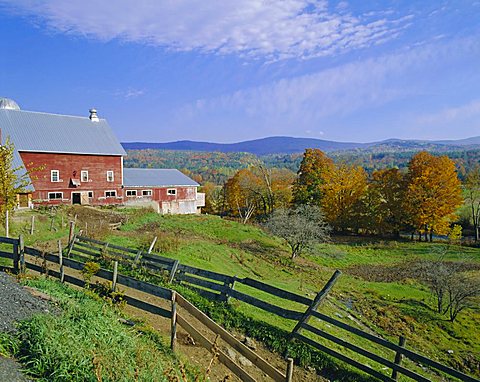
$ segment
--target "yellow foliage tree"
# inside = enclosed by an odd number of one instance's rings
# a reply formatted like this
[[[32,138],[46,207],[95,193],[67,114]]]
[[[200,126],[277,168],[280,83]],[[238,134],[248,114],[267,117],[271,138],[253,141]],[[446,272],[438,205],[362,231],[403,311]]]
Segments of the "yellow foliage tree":
[[[447,234],[449,230],[450,222],[456,217],[455,213],[457,209],[463,202],[460,180],[458,178],[454,162],[446,156],[434,156],[425,151],[415,154],[409,163],[407,177],[407,187],[404,207],[408,214],[411,225],[416,228],[419,233],[424,233],[426,241],[430,234],[430,242],[434,233],[441,234]]]
[[[310,204],[320,205],[323,195],[323,186],[325,182],[325,175],[334,170],[334,166],[333,161],[329,158],[320,149],[306,149],[299,169],[297,178],[293,185],[293,202],[295,205]]]
[[[339,230],[344,230],[348,228],[355,228],[355,217],[359,210],[362,198],[365,196],[367,188],[367,174],[363,168],[359,166],[352,166],[343,164],[334,167],[329,171],[324,173],[324,182],[322,186],[322,207],[328,222],[334,227]]]

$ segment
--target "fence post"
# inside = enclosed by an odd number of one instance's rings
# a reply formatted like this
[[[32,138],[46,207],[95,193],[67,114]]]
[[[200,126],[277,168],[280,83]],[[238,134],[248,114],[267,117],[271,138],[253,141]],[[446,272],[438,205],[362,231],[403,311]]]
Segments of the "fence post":
[[[227,292],[233,290],[234,290],[235,284],[237,277],[236,275],[232,277],[229,284],[227,285],[226,283],[225,285],[227,289],[226,294],[226,302],[228,303],[230,299],[230,293]]]
[[[139,261],[142,255],[143,251],[141,250],[139,250],[136,255],[133,264],[134,262],[134,266],[135,264],[136,266]]]
[[[114,261],[113,273],[112,286],[112,291],[115,292],[116,290],[116,286],[118,274],[118,261]]]
[[[74,234],[72,239],[69,243],[68,250],[66,256],[68,259],[70,256],[71,252],[73,249],[74,243],[75,245],[76,235]]]
[[[158,238],[159,237],[155,236],[149,248],[147,253],[150,254],[152,251],[155,245]]]
[[[9,213],[8,209],[6,209],[5,214],[5,235],[8,239],[9,237]]]
[[[19,249],[19,241],[15,241],[13,245],[13,272],[16,274],[20,273],[19,272],[19,262],[20,258]]]
[[[70,221],[69,232],[69,236],[68,238],[69,244],[72,240],[74,235],[75,223],[74,221]],[[76,218],[76,215],[75,216]]]
[[[402,353],[399,351],[397,351],[395,357],[394,363],[397,365],[400,365],[402,360]],[[403,348],[404,346],[405,348],[406,339],[404,336],[400,336],[399,339],[399,346]],[[391,378],[395,380],[399,379],[398,378],[398,374],[397,370],[393,369]]]
[[[289,336],[289,340],[293,339],[294,335],[300,332],[302,325],[308,323],[312,313],[317,310],[320,304],[321,304],[335,284],[338,278],[341,274],[341,271],[337,270],[335,272],[319,293],[317,295],[310,306],[308,307],[303,316],[296,325]]]
[[[19,272],[23,274],[26,272],[25,261],[25,251],[24,240],[23,235],[20,235],[19,238],[19,261],[20,265],[19,268]]]
[[[176,342],[177,334],[176,336],[177,328],[177,309],[176,296],[176,292],[172,290],[171,301],[171,336],[170,347],[173,352],[175,352],[176,346]]]
[[[292,358],[288,358],[287,361],[286,380],[286,382],[292,382],[293,380],[293,375],[294,361]]]
[[[63,258],[63,254],[61,240],[58,240],[58,244],[59,260],[60,279],[60,282],[63,283],[64,281],[64,271]]]
[[[32,215],[31,220],[30,235],[33,235],[34,234],[35,222],[35,215]]]
[[[174,280],[175,275],[177,271],[180,262],[178,261],[180,260],[175,260],[175,262],[173,263],[169,278],[168,282],[169,284],[173,282]]]

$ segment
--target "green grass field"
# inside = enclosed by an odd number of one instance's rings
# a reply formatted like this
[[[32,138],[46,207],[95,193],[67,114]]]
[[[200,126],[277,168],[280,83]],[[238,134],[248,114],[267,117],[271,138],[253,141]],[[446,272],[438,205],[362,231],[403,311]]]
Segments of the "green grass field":
[[[89,291],[77,290],[61,284],[57,281],[40,278],[23,280],[27,284],[49,295],[54,299],[56,306],[53,313],[42,313],[19,323],[17,332],[13,334],[0,333],[0,353],[4,356],[15,356],[22,364],[25,373],[38,381],[142,381],[146,382],[179,380],[182,374],[181,369],[186,370],[189,380],[194,380],[199,371],[189,368],[185,369],[157,334],[152,330],[138,322],[135,327],[124,326],[118,319],[123,316],[120,311]],[[199,373],[199,380],[203,379]]]
[[[462,312],[453,324],[434,311],[434,302],[427,287],[412,278],[397,279],[396,274],[417,260],[440,258],[450,261],[464,261],[480,265],[480,249],[439,243],[401,242],[363,238],[333,237],[331,243],[322,244],[294,261],[290,260],[287,247],[280,238],[271,237],[258,227],[241,224],[214,216],[162,216],[146,210],[124,210],[62,209],[57,212],[56,221],[60,222],[60,214],[64,215],[64,228],[58,225],[58,231],[50,231],[51,219],[47,212],[39,215],[36,235],[28,236],[29,212],[15,217],[14,234],[23,233],[28,244],[55,247],[54,241],[66,237],[68,229],[65,222],[77,213],[77,228],[86,230],[86,234],[98,239],[133,248],[147,248],[154,237],[158,237],[155,252],[167,257],[178,259],[184,264],[240,277],[249,277],[313,298],[337,268],[344,272],[326,302],[320,308],[321,312],[357,327],[375,332],[396,343],[400,334],[407,338],[407,347],[463,371],[480,377],[480,309],[478,304]],[[243,314],[289,331],[296,324],[234,300],[233,306]],[[287,308],[297,309],[301,307],[241,285],[238,289]],[[372,348],[365,341],[317,321],[315,325],[365,348]],[[119,231],[109,231],[102,223],[102,213],[108,214],[110,220],[121,219],[123,223]],[[376,349],[378,353],[393,360],[393,353]],[[421,367],[411,364],[418,372],[423,373]],[[478,266],[474,272],[480,277]],[[362,360],[373,367],[373,362]]]

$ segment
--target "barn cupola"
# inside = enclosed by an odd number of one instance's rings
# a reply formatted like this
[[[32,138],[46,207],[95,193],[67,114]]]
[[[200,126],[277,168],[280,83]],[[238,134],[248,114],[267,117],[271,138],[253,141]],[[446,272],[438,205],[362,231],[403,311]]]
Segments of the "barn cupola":
[[[89,112],[90,114],[89,119],[94,122],[98,122],[99,120],[97,113],[97,110],[94,108],[90,109]]]
[[[13,100],[8,98],[4,98],[0,97],[0,109],[15,110],[20,110],[20,108],[18,104],[14,101]]]

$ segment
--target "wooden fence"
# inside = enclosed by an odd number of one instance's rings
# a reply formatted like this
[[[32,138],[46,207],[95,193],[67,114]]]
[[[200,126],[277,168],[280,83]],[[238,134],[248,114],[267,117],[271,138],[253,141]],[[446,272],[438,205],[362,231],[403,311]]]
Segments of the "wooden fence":
[[[114,245],[80,236],[74,236],[67,253],[67,257],[77,257],[86,261],[98,261],[100,257],[109,260],[116,260],[128,267],[142,267],[155,276],[166,273],[169,282],[178,282],[189,287],[209,299],[220,301],[226,301],[233,298],[287,319],[298,321],[304,316],[304,312],[312,304],[314,300],[261,282],[250,278],[240,278],[182,264],[178,261],[145,251],[137,250]],[[257,290],[280,299],[288,304],[292,302],[297,303],[302,308],[298,311],[276,305],[235,289],[235,284],[241,284]]]
[[[317,349],[383,381],[396,381],[400,373],[416,381],[428,381],[431,380],[401,365],[402,356],[465,382],[480,382],[479,380],[441,364],[406,348],[405,339],[401,337],[398,345],[318,312],[318,308],[341,274],[338,270],[313,300],[249,278],[238,278],[181,264],[177,261],[146,252],[113,245],[80,236],[74,236],[67,251],[67,256],[76,256],[85,261],[102,258],[117,261],[132,267],[140,266],[155,275],[166,273],[170,282],[180,282],[194,289],[208,298],[224,301],[234,298],[284,318],[298,321],[291,334],[290,340],[299,340]],[[394,360],[389,360],[374,353],[313,326],[308,323],[312,318],[349,332],[393,352]],[[252,361],[253,356],[245,352],[243,343],[232,345],[228,333],[178,294],[172,301],[172,308],[177,304],[222,338],[236,350],[243,349],[243,355]],[[303,312],[293,310],[275,305],[234,289],[236,283],[242,284],[282,299],[306,306]],[[392,370],[390,377],[385,374],[351,358],[312,338],[312,334],[350,350]],[[176,320],[197,341],[205,347],[211,349],[214,344],[201,335],[197,329],[180,314],[176,314]],[[137,284],[139,290],[155,290],[160,287],[124,276],[118,275],[119,284],[131,287]],[[262,367],[264,372],[275,380],[287,380],[289,373],[289,365],[285,374],[269,370],[262,361],[258,361]],[[219,357],[235,374],[240,373],[243,380],[252,380],[250,376],[243,374],[231,364],[232,360],[220,353]],[[0,242],[10,242],[21,254],[21,240],[0,238]],[[83,263],[70,259],[64,259],[65,263],[75,269],[82,269]],[[144,306],[138,301],[126,301],[133,305],[156,313],[157,307]],[[111,281],[112,273],[102,269],[99,274]],[[16,258],[7,252],[0,252],[0,256]],[[171,312],[161,312],[157,314],[172,318]],[[47,259],[56,263],[55,255],[48,254]],[[310,336],[301,334],[304,329]],[[168,298],[172,299],[171,291],[167,288],[170,294]],[[37,251],[29,249],[25,252]]]
[[[118,261],[114,261],[114,271],[102,269],[95,273],[95,277],[112,282],[112,290],[121,285],[171,302],[171,309],[168,310],[125,294],[124,299],[130,305],[142,310],[171,319],[171,348],[175,351],[176,343],[177,322],[186,331],[203,347],[211,352],[218,351],[218,359],[236,375],[244,381],[256,382],[254,378],[231,358],[222,351],[214,349],[214,344],[197,329],[194,324],[181,313],[177,311],[177,305],[191,315],[219,338],[241,355],[245,357],[264,373],[276,382],[291,382],[293,373],[293,359],[288,358],[285,372],[280,371],[265,360],[217,324],[187,300],[175,291],[127,276],[117,273]],[[74,276],[65,274],[65,268],[81,271],[85,268],[85,263],[71,258],[64,258],[60,245],[58,254],[47,253],[23,245],[23,239],[0,238],[0,243],[12,245],[11,250],[5,251],[0,251],[0,257],[12,259],[13,268],[3,267],[16,273],[23,272],[28,269],[41,273],[46,273],[50,276],[57,278],[64,282],[84,288],[87,282]],[[58,264],[59,272],[48,267],[47,262]],[[29,257],[34,257],[35,262],[29,261]],[[40,260],[41,266],[36,262]]]

